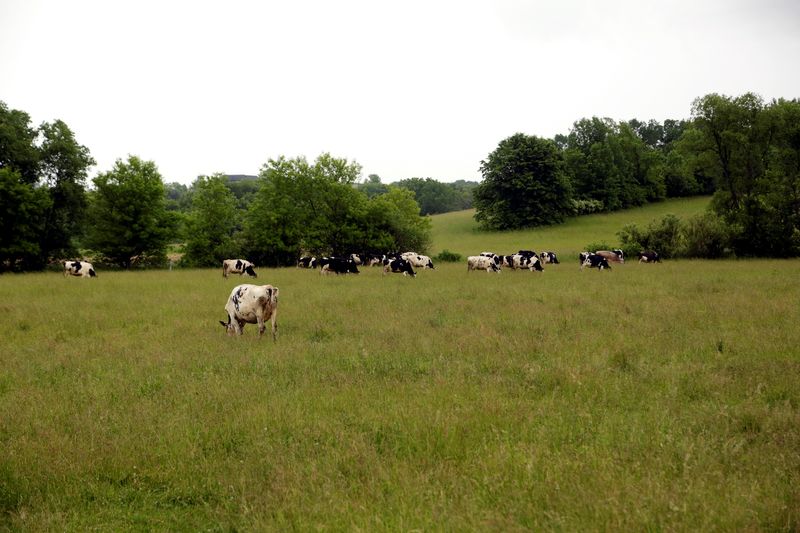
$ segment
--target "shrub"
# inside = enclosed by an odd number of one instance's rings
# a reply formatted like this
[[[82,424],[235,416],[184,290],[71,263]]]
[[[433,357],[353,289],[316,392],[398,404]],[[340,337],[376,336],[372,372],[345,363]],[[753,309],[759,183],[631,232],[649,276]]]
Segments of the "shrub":
[[[463,259],[462,255],[454,252],[450,252],[449,250],[445,249],[432,259],[438,262],[459,262]]]
[[[598,250],[611,250],[613,246],[611,246],[604,241],[597,243],[598,242],[586,244],[585,251],[594,252]]]
[[[572,208],[575,215],[584,215],[602,212],[605,208],[605,207],[602,201],[594,199],[572,199]]]
[[[712,213],[707,213],[692,217],[684,223],[681,229],[684,242],[684,253],[685,257],[706,258],[719,258],[731,255],[731,236],[729,228],[722,219]]]

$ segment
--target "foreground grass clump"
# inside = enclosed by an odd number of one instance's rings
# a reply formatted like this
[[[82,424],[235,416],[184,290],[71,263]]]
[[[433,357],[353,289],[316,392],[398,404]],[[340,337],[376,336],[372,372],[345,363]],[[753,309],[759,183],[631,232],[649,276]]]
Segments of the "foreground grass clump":
[[[242,338],[228,338],[219,324],[230,288],[246,279],[222,280],[218,270],[103,272],[94,280],[68,279],[52,273],[0,277],[0,316],[5,329],[0,341],[0,524],[11,529],[55,530],[356,529],[559,529],[796,530],[800,525],[800,288],[797,261],[669,262],[660,265],[616,264],[612,272],[583,271],[571,259],[542,272],[467,273],[464,264],[442,264],[411,279],[367,269],[359,276],[320,277],[317,272],[291,268],[259,271],[258,282],[280,286],[278,342],[257,338],[257,328],[248,325]]]

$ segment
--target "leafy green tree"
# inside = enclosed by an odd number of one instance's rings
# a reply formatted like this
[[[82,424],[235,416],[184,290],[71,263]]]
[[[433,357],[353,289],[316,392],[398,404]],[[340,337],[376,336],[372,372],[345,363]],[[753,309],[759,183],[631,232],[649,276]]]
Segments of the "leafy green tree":
[[[104,255],[113,263],[125,268],[130,268],[135,260],[145,264],[163,264],[166,259],[166,245],[174,231],[175,219],[165,208],[165,196],[163,180],[154,162],[142,160],[135,156],[129,156],[127,161],[117,160],[112,170],[99,174],[93,181],[95,189],[90,196],[89,219],[91,223],[86,242],[90,248]]]
[[[44,213],[50,208],[50,199],[45,188],[35,187],[25,181],[17,171],[5,167],[0,169],[0,270],[15,270],[26,269],[33,265],[37,265],[41,254],[39,239],[45,225]]]
[[[78,144],[73,133],[63,121],[57,120],[50,124],[44,124],[39,128],[42,136],[40,167],[41,178],[47,188],[51,200],[49,208],[45,213],[45,223],[43,232],[40,238],[40,260],[43,265],[49,257],[65,257],[74,256],[77,252],[75,239],[80,237],[84,227],[84,219],[87,205],[85,183],[89,167],[96,163],[85,146]]]
[[[372,199],[369,206],[369,223],[368,227],[372,232],[370,240],[363,249],[370,251],[415,251],[419,253],[426,253],[431,243],[431,222],[429,218],[420,216],[420,208],[415,199],[412,191],[391,185],[388,192]]]
[[[38,131],[30,125],[30,116],[22,111],[9,109],[5,103],[0,100],[0,168],[9,168],[17,172],[22,183],[36,184],[39,179],[39,167],[40,155],[36,145],[36,140],[38,136]]]
[[[571,211],[571,193],[569,181],[564,171],[561,153],[553,141],[519,133],[500,142],[496,150],[490,154],[486,160],[481,162],[483,181],[474,191],[474,200],[476,211],[475,218],[484,228],[501,230],[560,223]]]
[[[191,208],[186,221],[186,242],[183,260],[186,264],[194,266],[217,266],[225,258],[238,257],[239,253],[233,234],[239,228],[239,215],[236,208],[236,199],[227,186],[227,176],[219,174],[209,177],[200,177],[194,182],[191,200]]]
[[[453,211],[461,209],[461,199],[453,186],[439,182],[431,178],[412,178],[399,181],[396,185],[414,192],[416,200],[419,205],[421,214],[426,215]]]
[[[388,185],[382,183],[380,177],[376,174],[370,174],[364,182],[357,187],[366,194],[368,198],[372,198],[388,191]]]
[[[733,231],[733,247],[738,255],[783,256],[795,256],[800,254],[800,215],[798,162],[800,102],[780,100],[766,105],[758,95],[747,93],[737,98],[713,94],[695,100],[692,108],[694,132],[689,146],[705,173],[715,178],[718,188],[712,203],[715,211],[724,218]]]

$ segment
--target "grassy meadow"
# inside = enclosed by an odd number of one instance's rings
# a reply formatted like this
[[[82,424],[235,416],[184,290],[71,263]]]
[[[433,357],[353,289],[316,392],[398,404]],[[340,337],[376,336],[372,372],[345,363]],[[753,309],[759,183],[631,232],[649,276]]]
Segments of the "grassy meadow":
[[[100,271],[97,279],[64,278],[55,272],[0,276],[0,362],[0,529],[33,531],[426,530],[797,531],[800,525],[800,264],[797,260],[671,261],[654,265],[624,264],[605,272],[581,270],[571,252],[594,240],[616,242],[614,233],[626,222],[647,223],[665,208],[679,215],[703,209],[704,203],[693,200],[603,216],[584,217],[545,230],[496,234],[475,231],[466,212],[435,217],[435,252],[445,248],[467,255],[489,249],[502,253],[525,247],[556,250],[563,260],[542,272],[467,273],[465,264],[441,264],[413,279],[365,268],[360,276],[326,276],[296,268],[260,269],[258,281],[280,287],[278,342],[249,325],[241,338],[228,338],[219,323],[230,289],[247,278],[222,279],[220,269],[126,272]]]

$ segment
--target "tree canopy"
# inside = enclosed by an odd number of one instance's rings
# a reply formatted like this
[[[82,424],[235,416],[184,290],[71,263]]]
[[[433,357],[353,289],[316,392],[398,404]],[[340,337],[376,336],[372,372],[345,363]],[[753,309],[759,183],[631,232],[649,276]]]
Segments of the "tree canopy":
[[[571,192],[569,180],[564,170],[563,158],[555,142],[519,133],[500,142],[497,148],[480,166],[484,181],[474,190],[475,218],[487,229],[505,229],[552,224],[560,222],[571,213]]]

